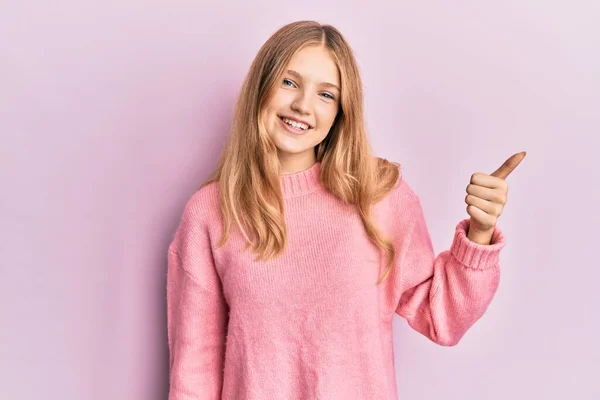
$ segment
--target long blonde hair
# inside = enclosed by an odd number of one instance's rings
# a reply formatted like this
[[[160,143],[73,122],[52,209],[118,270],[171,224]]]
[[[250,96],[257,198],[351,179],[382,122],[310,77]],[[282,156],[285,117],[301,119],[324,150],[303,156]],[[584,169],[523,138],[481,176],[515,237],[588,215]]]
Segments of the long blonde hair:
[[[247,242],[246,250],[250,245],[258,260],[274,258],[282,252],[287,242],[286,227],[283,213],[284,205],[280,184],[280,167],[275,144],[266,131],[260,116],[263,109],[289,61],[296,52],[308,45],[320,45],[328,49],[339,69],[341,80],[340,107],[333,126],[324,140],[315,147],[316,160],[321,163],[320,181],[327,190],[344,203],[355,205],[370,240],[388,255],[387,267],[377,283],[383,282],[390,273],[395,255],[395,250],[391,242],[379,232],[371,215],[371,207],[392,190],[400,175],[398,166],[384,159],[373,157],[364,127],[362,82],[352,50],[340,32],[332,25],[322,25],[313,21],[298,21],[281,27],[261,47],[249,70],[237,99],[229,137],[216,169],[203,186],[213,182],[219,182],[219,202],[224,225],[223,234],[217,246],[223,246],[229,238],[232,221],[236,223]]]

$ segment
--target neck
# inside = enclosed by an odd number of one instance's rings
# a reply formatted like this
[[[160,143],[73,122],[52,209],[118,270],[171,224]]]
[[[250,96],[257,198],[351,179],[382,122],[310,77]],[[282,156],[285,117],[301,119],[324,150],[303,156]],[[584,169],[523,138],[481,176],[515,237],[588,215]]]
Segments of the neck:
[[[293,174],[299,172],[304,171],[312,167],[316,162],[316,157],[313,150],[300,154],[295,154],[291,156],[283,154],[278,154],[281,168],[279,173],[282,175],[289,174]]]

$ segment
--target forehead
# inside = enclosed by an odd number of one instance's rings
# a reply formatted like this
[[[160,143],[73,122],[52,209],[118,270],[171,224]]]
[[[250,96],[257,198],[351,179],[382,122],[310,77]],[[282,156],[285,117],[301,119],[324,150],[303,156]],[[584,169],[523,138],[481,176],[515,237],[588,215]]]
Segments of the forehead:
[[[340,83],[339,70],[334,60],[327,49],[321,46],[306,46],[294,54],[287,66],[286,70],[290,69],[298,72],[304,79],[312,81],[318,84],[324,82],[332,83],[339,87]]]

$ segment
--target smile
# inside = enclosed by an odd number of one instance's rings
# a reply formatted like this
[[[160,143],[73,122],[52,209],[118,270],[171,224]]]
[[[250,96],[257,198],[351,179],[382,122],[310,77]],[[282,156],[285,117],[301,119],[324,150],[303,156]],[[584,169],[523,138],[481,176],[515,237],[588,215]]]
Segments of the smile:
[[[309,125],[302,123],[283,117],[279,117],[280,121],[281,121],[283,126],[289,131],[295,134],[300,134],[304,133],[309,130],[312,129]]]

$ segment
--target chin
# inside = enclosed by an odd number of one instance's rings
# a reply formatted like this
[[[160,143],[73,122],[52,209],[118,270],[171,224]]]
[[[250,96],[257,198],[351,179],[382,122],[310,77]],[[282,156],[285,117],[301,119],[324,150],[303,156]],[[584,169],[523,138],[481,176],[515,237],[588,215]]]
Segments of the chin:
[[[292,155],[296,155],[304,153],[310,150],[314,149],[314,146],[305,147],[301,147],[287,146],[283,144],[277,144],[276,142],[276,146],[279,152]]]

